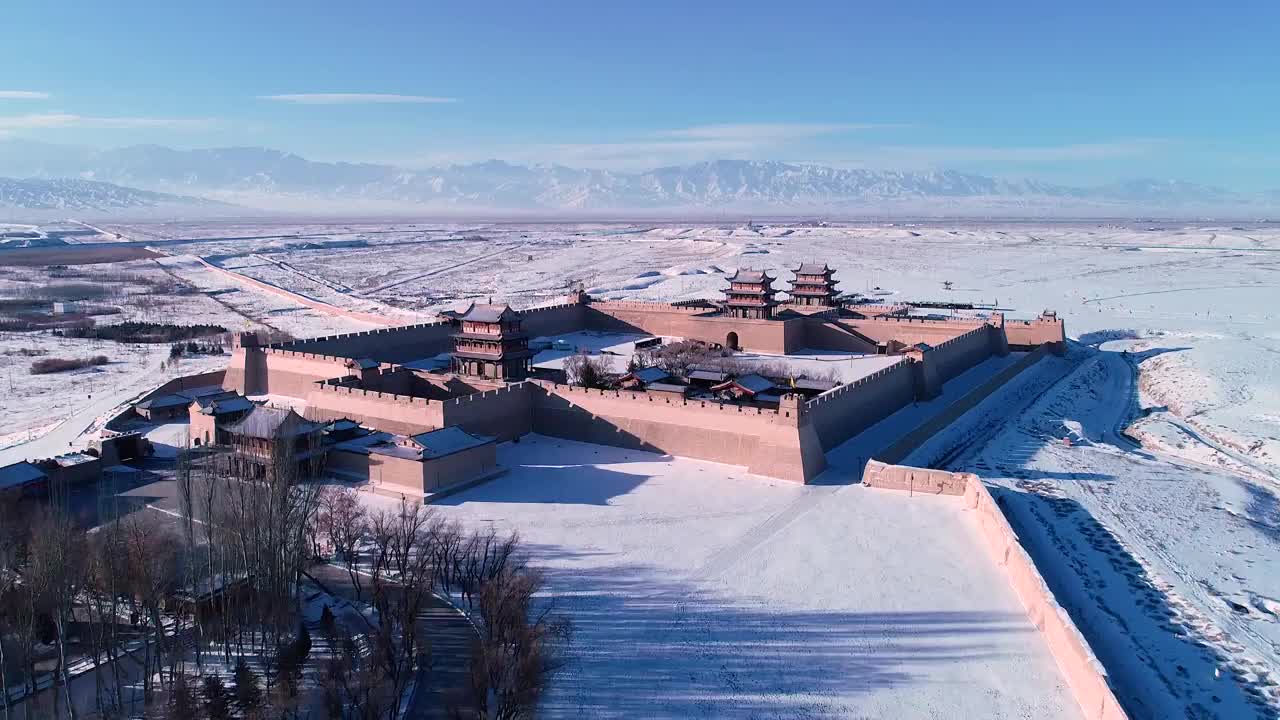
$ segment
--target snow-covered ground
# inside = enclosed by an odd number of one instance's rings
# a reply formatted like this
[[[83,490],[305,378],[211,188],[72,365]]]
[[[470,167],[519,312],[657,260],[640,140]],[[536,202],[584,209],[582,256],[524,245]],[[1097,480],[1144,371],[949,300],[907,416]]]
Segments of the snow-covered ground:
[[[1280,470],[1280,289],[1280,225],[1046,223],[742,224],[311,223],[292,220],[276,222],[136,224],[103,228],[176,255],[200,255],[302,292],[322,293],[324,302],[358,311],[381,304],[425,312],[488,298],[522,307],[552,300],[575,280],[600,297],[669,300],[715,297],[736,265],[770,269],[784,282],[801,261],[827,261],[843,288],[887,300],[920,299],[996,302],[1025,317],[1051,307],[1065,319],[1069,334],[1103,351],[1096,363],[1082,355],[1047,362],[1042,369],[1073,373],[1046,411],[1054,431],[1044,430],[1040,411],[994,413],[990,427],[1011,427],[985,450],[960,451],[946,461],[993,476],[993,482],[1011,488],[1007,507],[1024,528],[1044,527],[1039,560],[1057,563],[1059,588],[1094,640],[1123,639],[1100,649],[1122,694],[1140,716],[1234,717],[1262,712],[1246,699],[1247,689],[1270,694],[1273,709],[1280,653],[1273,608],[1280,546],[1276,475]],[[243,287],[179,258],[172,270],[207,291],[243,324],[262,322],[303,336],[363,329],[367,327]],[[33,425],[42,417],[24,409],[11,427]],[[1058,438],[1073,432],[1091,441],[1065,449]],[[1100,434],[1098,417],[1119,411],[1108,434]],[[1133,421],[1129,434],[1146,446],[1135,450],[1118,432]],[[50,401],[71,407],[78,388]],[[1017,383],[1032,398],[1044,388]]]
[[[986,402],[906,460],[913,464],[936,464],[979,473],[990,485],[1062,603],[1067,607],[1109,671],[1122,701],[1136,718],[1274,718],[1280,705],[1280,558],[1277,552],[1280,524],[1274,487],[1244,472],[1247,468],[1189,435],[1179,456],[1140,447],[1121,433],[1141,407],[1132,368],[1142,356],[1111,347],[1129,343],[1107,343],[1101,351],[1076,346],[1066,359],[1053,358]]]
[[[543,717],[893,717],[1074,718],[1080,715],[1041,637],[1027,619],[1006,578],[983,547],[971,515],[955,497],[915,497],[857,486],[802,486],[748,475],[740,468],[528,435],[519,443],[499,447],[499,462],[511,469],[503,477],[442,500],[433,507],[468,526],[519,531],[535,563],[546,571],[548,595],[575,624],[570,662],[545,701]],[[395,505],[388,499],[367,495],[374,505]]]

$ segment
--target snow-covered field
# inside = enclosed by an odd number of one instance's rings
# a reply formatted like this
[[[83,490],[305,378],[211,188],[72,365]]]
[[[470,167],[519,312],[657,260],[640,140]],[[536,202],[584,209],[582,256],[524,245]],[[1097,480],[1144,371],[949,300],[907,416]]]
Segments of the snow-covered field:
[[[433,507],[468,526],[518,530],[534,562],[545,570],[548,595],[575,626],[569,663],[544,703],[543,717],[691,718],[712,717],[1076,718],[1080,716],[1041,637],[1026,618],[1006,578],[982,545],[973,517],[956,497],[915,496],[852,486],[803,486],[751,476],[734,467],[529,435],[519,443],[500,446],[498,461],[510,470],[500,478],[442,500]],[[368,494],[374,506],[395,506],[393,501]]]
[[[1004,433],[939,456],[953,467],[977,470],[1008,490],[1008,510],[1032,538],[1042,538],[1038,559],[1059,568],[1055,582],[1108,664],[1121,693],[1137,717],[1272,717],[1280,703],[1280,628],[1274,608],[1280,593],[1280,541],[1276,475],[1280,472],[1280,287],[1280,226],[1074,223],[725,224],[344,223],[291,221],[106,225],[122,239],[155,243],[175,273],[206,291],[232,322],[262,323],[303,336],[368,328],[216,275],[189,259],[193,254],[350,311],[387,306],[425,313],[480,298],[522,306],[554,300],[575,280],[599,297],[673,300],[715,296],[732,267],[773,269],[783,285],[800,261],[827,261],[845,290],[892,299],[998,302],[1016,317],[1054,308],[1086,349],[1043,366],[1068,378],[1022,412],[996,411],[989,426]],[[1046,390],[1033,382],[1024,387],[1028,404]],[[1059,439],[1066,433],[1081,441],[1066,449]],[[1271,709],[1263,710],[1250,697],[1266,697]],[[25,410],[19,428],[39,419]]]

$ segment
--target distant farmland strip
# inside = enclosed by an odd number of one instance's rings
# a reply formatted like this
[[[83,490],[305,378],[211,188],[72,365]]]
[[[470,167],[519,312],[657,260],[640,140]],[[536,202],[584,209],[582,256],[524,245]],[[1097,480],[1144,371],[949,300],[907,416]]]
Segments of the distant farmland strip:
[[[26,248],[0,249],[0,266],[80,265],[119,262],[160,257],[160,255],[145,247],[112,243]]]

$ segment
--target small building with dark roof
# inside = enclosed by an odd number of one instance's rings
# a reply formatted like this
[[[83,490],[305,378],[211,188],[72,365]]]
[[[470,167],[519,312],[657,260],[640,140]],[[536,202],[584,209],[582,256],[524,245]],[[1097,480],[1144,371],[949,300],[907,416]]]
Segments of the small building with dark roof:
[[[752,373],[732,379],[711,388],[714,392],[725,394],[735,399],[753,399],[758,395],[772,391],[777,387],[775,382],[761,375]]]
[[[648,367],[638,369],[626,375],[618,381],[619,387],[630,389],[642,389],[654,383],[659,383],[669,379],[671,375],[664,369],[657,367]]]
[[[374,432],[334,444],[329,455],[329,472],[367,482],[373,489],[382,494],[412,498],[422,501],[494,476],[500,471],[496,458],[496,439],[467,432],[457,425],[408,436]]]
[[[279,452],[289,453],[292,460],[297,463],[300,477],[314,477],[323,465],[324,451],[322,440],[324,424],[307,420],[291,409],[253,405],[252,409],[239,420],[221,425],[217,430],[217,444],[230,447],[234,457],[257,466],[263,474],[277,466]]]
[[[218,432],[225,425],[238,422],[251,412],[257,405],[242,395],[234,391],[226,391],[221,393],[198,396],[190,405],[188,414],[189,424],[188,431],[192,446],[205,446],[218,443]]]
[[[153,422],[165,422],[180,418],[187,414],[188,407],[192,402],[192,398],[178,394],[163,394],[142,401],[135,405],[134,409],[140,417]]]
[[[39,492],[48,486],[48,475],[39,467],[27,460],[15,463],[0,467],[0,499],[16,494],[30,494]]]

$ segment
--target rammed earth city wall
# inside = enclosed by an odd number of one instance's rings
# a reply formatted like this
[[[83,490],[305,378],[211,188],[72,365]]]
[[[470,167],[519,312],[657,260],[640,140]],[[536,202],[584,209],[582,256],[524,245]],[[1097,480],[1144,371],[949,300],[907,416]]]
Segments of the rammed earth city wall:
[[[593,390],[535,381],[543,392],[533,396],[533,431],[550,436],[746,466],[751,473],[800,482],[814,478],[825,468],[825,459],[817,435],[796,401],[784,402],[778,411],[737,405],[666,397],[661,394]]]
[[[803,408],[814,428],[824,450],[829,450],[913,401],[916,393],[913,363],[905,359],[854,382],[823,393],[804,404]]]
[[[1068,613],[1059,603],[994,498],[979,477],[970,473],[954,473],[893,465],[872,461],[864,469],[863,481],[867,486],[922,493],[960,495],[966,507],[972,509],[983,541],[995,562],[1004,570],[1029,619],[1040,632],[1086,720],[1126,720],[1127,716],[1109,684],[1106,671]]]

